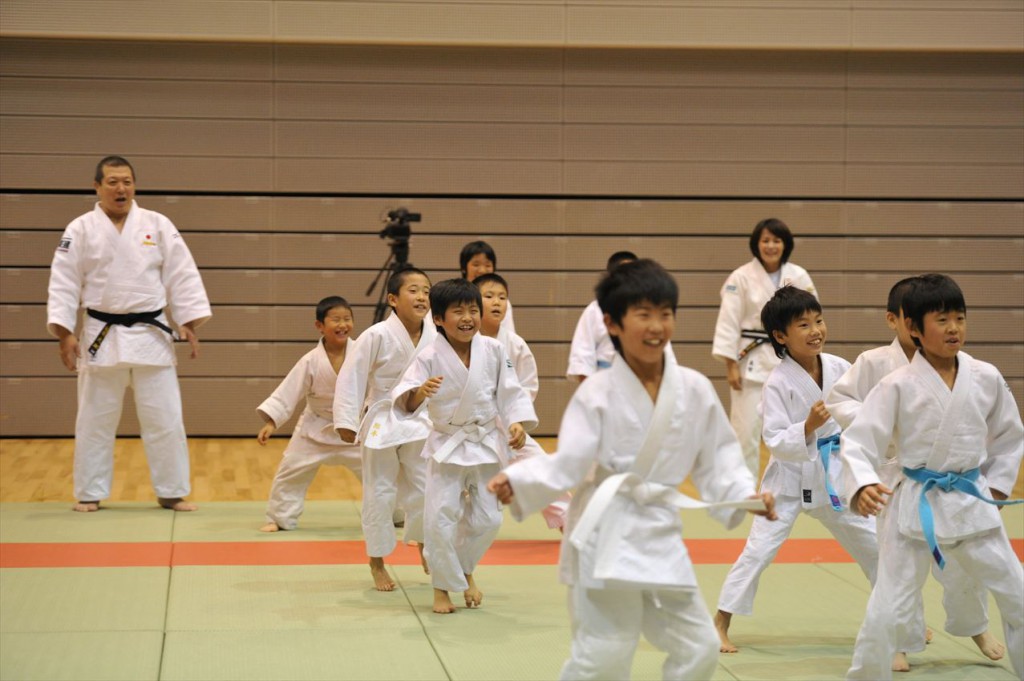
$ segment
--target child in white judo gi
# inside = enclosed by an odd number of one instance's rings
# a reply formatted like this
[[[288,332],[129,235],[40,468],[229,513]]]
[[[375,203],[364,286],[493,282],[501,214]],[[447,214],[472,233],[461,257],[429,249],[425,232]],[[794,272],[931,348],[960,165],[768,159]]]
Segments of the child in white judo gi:
[[[437,334],[434,325],[428,320],[430,283],[426,273],[408,266],[391,275],[386,285],[388,305],[394,310],[388,318],[368,328],[349,351],[338,375],[333,406],[334,426],[344,442],[356,443],[358,433],[362,452],[362,522],[371,572],[377,591],[394,591],[395,585],[384,564],[384,558],[393,552],[397,543],[394,519],[396,503],[405,509],[404,539],[418,543],[422,552],[423,530],[423,501],[426,467],[420,455],[424,440],[413,439],[371,447],[365,441],[368,435],[391,411],[390,393],[417,355],[432,344]]]
[[[859,356],[848,371],[835,383],[825,399],[826,408],[845,431],[851,426],[867,395],[882,378],[899,368],[908,365],[916,350],[902,311],[902,298],[916,277],[899,280],[889,291],[885,321],[897,336],[889,345],[866,351]],[[1006,648],[988,631],[987,596],[986,590],[953,559],[949,559],[944,570],[932,563],[932,574],[943,587],[943,604],[947,615],[944,630],[955,636],[969,636],[987,657],[996,661],[1003,657]],[[905,602],[913,607],[913,611],[899,614],[906,622],[900,630],[910,639],[898,641],[892,671],[908,671],[910,667],[906,652],[922,652],[931,636],[924,623],[923,602]],[[885,462],[878,468],[884,485],[893,490],[903,476],[896,455],[894,443],[890,445]],[[885,536],[881,525],[891,519],[891,514],[884,512],[878,516],[878,537]],[[1007,481],[1011,488],[1013,481]]]
[[[744,549],[725,579],[714,620],[721,640],[721,652],[734,653],[738,651],[727,635],[733,614],[751,615],[759,579],[789,535],[799,514],[803,511],[826,526],[873,584],[877,567],[877,544],[874,519],[864,518],[844,507],[836,491],[841,488],[841,465],[838,458],[840,428],[825,408],[822,398],[851,364],[842,358],[823,352],[828,333],[820,304],[813,294],[790,285],[780,288],[761,311],[762,328],[769,334],[773,348],[781,361],[766,380],[762,399],[763,438],[772,455],[759,488],[774,493],[779,521],[771,524],[755,517]]]
[[[467,608],[480,606],[483,596],[474,579],[475,567],[495,538],[503,520],[500,506],[486,484],[509,460],[509,450],[522,448],[527,432],[538,424],[531,400],[521,385],[501,342],[479,335],[482,302],[478,288],[464,278],[439,282],[430,292],[431,309],[439,334],[432,347],[425,350],[414,362],[393,392],[396,409],[416,415],[426,411],[433,426],[422,452],[428,465],[424,515],[425,554],[434,589],[433,612],[443,614],[456,612],[449,592],[463,592]]]
[[[466,244],[462,249],[459,256],[461,276],[468,281],[472,282],[478,277],[484,274],[495,272],[497,267],[497,257],[493,248],[486,242],[478,240]],[[515,334],[512,305],[508,302],[506,315],[502,323],[502,327],[511,333]]]
[[[78,502],[73,509],[82,512],[98,511],[102,500],[109,496],[113,475],[113,448],[127,386],[133,389],[142,439],[159,505],[177,511],[194,511],[197,507],[183,498],[190,492],[188,444],[185,431],[172,334],[164,307],[178,324],[180,337],[192,346],[191,358],[198,358],[199,341],[194,330],[211,318],[211,309],[199,271],[181,235],[168,218],[135,204],[135,173],[128,160],[112,155],[97,163],[94,185],[98,200],[93,210],[75,219],[66,228],[54,253],[48,290],[47,331],[59,339],[61,361],[71,371],[77,371],[78,409],[75,428],[74,493]],[[74,329],[80,307],[86,311],[81,334],[88,351],[83,355]]]
[[[596,371],[610,367],[616,351],[608,333],[598,302],[594,299],[582,312],[575,329],[571,343],[566,376],[582,382]],[[636,260],[638,256],[628,251],[618,251],[610,256],[606,265],[606,273],[623,263]]]
[[[509,294],[508,284],[503,277],[493,272],[478,276],[473,282],[480,290],[482,299],[481,335],[495,339],[503,344],[521,385],[530,395],[531,401],[535,401],[539,390],[539,383],[537,363],[532,352],[524,339],[502,327],[502,322],[505,316]],[[543,510],[542,514],[549,527],[553,529],[560,529],[564,528],[566,512],[571,495],[567,493]],[[547,455],[542,447],[528,434],[523,447],[516,452],[516,459],[523,456]]]
[[[344,465],[358,477],[361,473],[360,447],[343,442],[333,427],[333,404],[338,372],[343,363],[348,346],[355,344],[351,337],[354,326],[352,309],[345,299],[337,296],[328,296],[317,303],[315,327],[322,336],[316,346],[301,358],[274,392],[256,410],[265,422],[257,436],[258,442],[264,446],[280,424],[286,423],[304,399],[305,408],[296,425],[273,480],[266,513],[266,524],[259,529],[265,532],[295,529],[304,508],[305,493],[322,465]]]
[[[695,571],[682,538],[681,508],[711,507],[714,516],[730,528],[741,522],[744,507],[774,517],[772,494],[754,495],[754,479],[743,463],[740,448],[711,382],[698,372],[678,366],[667,344],[674,330],[678,291],[674,278],[652,260],[639,260],[616,267],[597,287],[597,297],[618,353],[608,370],[597,372],[578,388],[565,411],[559,434],[558,452],[551,456],[528,458],[514,464],[488,483],[517,519],[541,509],[566,490],[580,486],[572,500],[560,558],[560,579],[569,586],[569,606],[573,637],[570,657],[561,670],[561,679],[628,679],[640,635],[668,654],[663,669],[663,679],[710,679],[717,665],[719,639],[698,588]],[[705,502],[698,502],[679,493],[677,488],[689,474]]]
[[[902,310],[917,351],[910,363],[886,375],[867,396],[851,427],[843,435],[842,450],[847,494],[858,513],[875,516],[888,504],[890,517],[881,527],[879,572],[857,640],[847,679],[892,679],[891,660],[906,623],[898,614],[907,610],[906,602],[917,600],[933,561],[944,568],[947,554],[992,593],[1001,613],[1009,658],[1018,678],[1024,678],[1024,571],[1011,546],[996,505],[1002,504],[1011,490],[1024,453],[1024,425],[1009,387],[995,366],[972,358],[961,350],[966,340],[966,305],[960,288],[946,275],[930,274],[916,278],[903,296]],[[884,483],[880,474],[892,441],[903,474],[894,491]]]

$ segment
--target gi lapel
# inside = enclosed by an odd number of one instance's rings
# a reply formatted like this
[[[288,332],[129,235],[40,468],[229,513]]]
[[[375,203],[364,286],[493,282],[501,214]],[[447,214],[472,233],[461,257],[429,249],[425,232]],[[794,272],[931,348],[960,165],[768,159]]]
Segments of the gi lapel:
[[[925,365],[916,367],[933,393],[938,397],[944,408],[940,427],[929,454],[927,468],[938,471],[943,464],[948,461],[950,447],[953,441],[953,435],[967,411],[966,407],[971,390],[972,375],[969,356],[961,352],[957,354],[958,366],[957,375],[951,392],[948,387],[936,371],[919,352],[914,356],[914,363],[921,363]]]

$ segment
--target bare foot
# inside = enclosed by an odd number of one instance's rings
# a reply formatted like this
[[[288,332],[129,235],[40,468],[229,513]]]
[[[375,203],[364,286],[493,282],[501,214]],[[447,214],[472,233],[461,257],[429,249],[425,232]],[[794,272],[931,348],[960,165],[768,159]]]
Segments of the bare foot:
[[[895,672],[910,672],[910,665],[905,652],[897,652],[893,657],[891,669]]]
[[[714,617],[714,624],[720,639],[720,653],[737,653],[738,649],[731,641],[728,636],[728,630],[731,623],[732,614],[718,609]]]
[[[181,498],[158,498],[159,505],[163,508],[180,512],[190,512],[198,510],[198,506]]]
[[[79,501],[73,506],[73,510],[77,512],[95,512],[100,510],[100,501]]]
[[[258,531],[265,532],[278,532],[281,528],[274,522],[268,522],[268,523],[260,527]]]
[[[481,605],[483,597],[482,591],[478,588],[471,574],[467,574],[468,587],[464,594],[465,601],[468,608],[475,608]]]
[[[433,612],[440,614],[448,614],[455,613],[456,609],[449,596],[448,591],[435,588],[433,589],[434,595]]]
[[[1005,653],[1005,648],[988,630],[972,637],[972,638],[982,653],[991,660],[999,660],[1003,658]]]
[[[933,639],[934,635],[933,631],[930,627],[926,627],[924,638],[926,645],[931,643]]]
[[[380,591],[389,592],[394,590],[396,585],[390,576],[381,557],[371,557],[369,563],[376,590]]]
[[[419,553],[422,567],[425,574],[430,575],[430,570],[427,561],[424,555],[424,544],[419,542],[416,543]]]

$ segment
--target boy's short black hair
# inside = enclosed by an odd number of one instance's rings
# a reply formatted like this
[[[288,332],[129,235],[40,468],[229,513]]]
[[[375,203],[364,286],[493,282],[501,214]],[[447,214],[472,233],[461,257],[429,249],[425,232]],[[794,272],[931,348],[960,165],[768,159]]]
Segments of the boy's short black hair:
[[[495,283],[504,287],[507,294],[509,291],[509,286],[506,280],[501,276],[494,272],[483,274],[475,278],[472,283],[478,288],[487,283]]]
[[[761,261],[761,257],[758,244],[762,236],[762,233],[765,229],[783,241],[784,247],[781,263],[787,263],[794,249],[794,239],[789,227],[782,221],[776,218],[768,218],[757,223],[751,235],[749,243],[750,250],[755,258]]]
[[[793,286],[787,285],[778,289],[761,311],[761,320],[764,331],[768,334],[776,355],[780,358],[785,357],[786,347],[775,339],[774,332],[785,333],[789,324],[808,311],[822,313],[822,308],[817,298],[809,292]]]
[[[484,254],[491,262],[494,268],[497,269],[497,261],[495,251],[490,245],[483,241],[478,240],[466,244],[462,249],[460,253],[460,270],[463,278],[467,277],[467,267],[470,260],[475,256],[479,254]]]
[[[612,322],[621,325],[623,317],[631,306],[646,302],[659,306],[670,305],[674,314],[678,305],[678,286],[674,278],[658,263],[650,259],[638,259],[618,265],[604,276],[595,289],[597,301],[602,313],[608,315]],[[612,335],[611,339],[617,351],[621,352],[621,346],[617,337]]]
[[[902,309],[905,318],[909,318],[914,328],[919,332],[923,329],[924,316],[932,312],[967,312],[965,300],[961,289],[951,277],[943,274],[930,273],[915,277],[902,299]],[[918,337],[912,337],[914,344],[918,347],[922,347]]]
[[[638,256],[632,252],[628,251],[619,251],[614,253],[608,258],[606,266],[606,271],[610,272],[610,271],[623,262],[634,261],[638,259]]]
[[[420,274],[430,283],[429,276],[423,271],[410,265],[405,265],[392,274],[387,281],[386,290],[388,294],[397,296],[406,278],[412,274]]]
[[[323,323],[328,312],[332,309],[338,307],[342,307],[346,309],[351,313],[352,309],[349,303],[343,298],[339,296],[328,296],[319,301],[316,307],[316,321]]]
[[[899,317],[902,307],[902,300],[906,293],[910,288],[917,276],[902,279],[894,284],[889,292],[886,311]]]
[[[96,183],[102,183],[104,176],[104,167],[127,167],[131,173],[134,182],[135,176],[134,169],[128,160],[121,156],[115,155],[111,155],[105,157],[99,161],[96,167],[94,177]]]
[[[437,317],[443,317],[451,306],[468,303],[474,303],[482,310],[482,299],[479,288],[473,283],[463,278],[456,278],[442,281],[431,287],[430,296],[431,315]],[[439,333],[445,335],[442,326],[435,324]]]

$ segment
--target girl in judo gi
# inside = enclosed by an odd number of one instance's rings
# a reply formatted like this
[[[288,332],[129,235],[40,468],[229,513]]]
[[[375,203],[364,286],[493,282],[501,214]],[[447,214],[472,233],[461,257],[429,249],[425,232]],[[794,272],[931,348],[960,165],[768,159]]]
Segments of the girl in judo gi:
[[[772,347],[781,361],[766,380],[762,399],[764,440],[772,455],[761,483],[761,490],[775,493],[779,521],[771,524],[755,517],[744,550],[724,581],[715,618],[723,653],[738,652],[728,635],[732,614],[751,615],[761,573],[769,566],[802,511],[824,524],[856,561],[873,584],[877,566],[877,545],[874,520],[862,517],[843,506],[835,490],[841,488],[841,467],[838,457],[839,427],[824,407],[823,396],[850,366],[845,359],[822,352],[828,335],[820,304],[813,294],[789,285],[778,290],[761,312],[762,326],[771,338]]]
[[[435,285],[430,292],[431,310],[439,333],[434,343],[415,360],[393,392],[396,410],[403,410],[417,418],[427,412],[432,428],[422,452],[428,462],[424,514],[425,556],[434,588],[433,612],[443,614],[456,612],[449,592],[462,592],[467,607],[479,607],[484,596],[474,580],[475,567],[495,538],[502,522],[501,508],[486,482],[509,462],[509,448],[522,449],[528,431],[537,426],[537,418],[530,397],[522,387],[501,342],[479,335],[482,303],[479,289],[466,279],[451,279]]]
[[[480,275],[495,272],[497,267],[497,257],[493,248],[486,242],[480,240],[467,243],[462,249],[459,257],[461,277],[472,283]],[[506,314],[501,326],[511,333],[515,333],[512,305],[508,302]]]
[[[887,302],[886,323],[897,335],[890,344],[863,352],[844,375],[835,383],[825,399],[826,408],[845,431],[851,426],[867,395],[884,377],[899,368],[908,365],[916,352],[916,347],[904,320],[901,301],[917,277],[899,280],[890,290]],[[946,614],[945,630],[953,636],[970,636],[985,656],[996,661],[1003,658],[1006,649],[988,630],[987,591],[952,558],[943,570],[933,563],[931,573],[943,588],[943,604]],[[898,615],[906,621],[900,629],[911,638],[898,641],[892,671],[910,671],[907,652],[920,652],[931,639],[931,632],[925,625],[922,601],[905,601],[913,610]],[[878,469],[884,485],[893,490],[903,477],[894,444],[890,443],[885,462]],[[879,540],[884,536],[883,523],[891,521],[892,514],[883,511],[877,518]],[[1012,488],[1013,480],[1003,482],[1003,487]]]
[[[746,464],[756,478],[760,469],[761,415],[760,403],[762,388],[769,374],[780,361],[769,348],[770,337],[760,322],[760,311],[780,286],[791,285],[816,294],[814,284],[805,269],[788,261],[794,249],[794,239],[788,226],[779,219],[769,218],[757,223],[750,237],[749,247],[754,259],[731,273],[721,291],[721,304],[716,324],[712,353],[715,358],[725,363],[730,391],[730,420],[742,448]]]
[[[628,679],[640,634],[668,654],[663,669],[663,679],[710,679],[717,665],[718,641],[712,622],[697,586],[696,575],[681,536],[680,508],[710,508],[714,517],[730,528],[741,522],[744,508],[774,518],[772,494],[754,495],[754,481],[711,382],[698,372],[678,366],[668,344],[674,330],[678,291],[675,280],[655,261],[639,260],[616,267],[597,287],[597,297],[617,353],[609,369],[594,374],[577,389],[562,419],[557,454],[521,460],[493,478],[488,485],[518,518],[541,509],[565,491],[579,486],[570,506],[560,559],[560,579],[569,586],[569,605],[572,629],[571,656],[562,668],[561,679]],[[690,475],[705,502],[699,502],[678,493],[678,486]]]
[[[916,278],[902,300],[905,323],[918,350],[909,363],[884,377],[868,395],[842,442],[846,489],[853,508],[867,516],[877,515],[888,504],[890,518],[881,524],[880,569],[857,640],[847,679],[892,679],[891,661],[897,641],[906,637],[906,622],[898,615],[908,609],[907,601],[917,601],[933,560],[943,569],[947,554],[993,594],[1002,617],[1006,646],[1015,674],[1024,680],[1024,570],[1011,546],[997,508],[1006,502],[1024,455],[1024,425],[1008,384],[993,365],[974,359],[962,351],[967,332],[966,305],[960,287],[947,275],[931,274]],[[884,483],[879,472],[893,441],[903,475],[894,490]]]
[[[306,491],[322,465],[344,465],[358,477],[362,473],[359,447],[343,442],[333,427],[333,404],[338,373],[344,361],[348,347],[355,342],[350,338],[354,325],[352,309],[344,298],[329,295],[317,304],[315,325],[321,336],[316,346],[301,358],[274,392],[256,410],[266,423],[257,434],[257,441],[264,446],[280,424],[287,422],[301,402],[305,399],[305,408],[296,425],[273,480],[266,513],[266,524],[259,529],[265,532],[295,529],[303,511]]]

